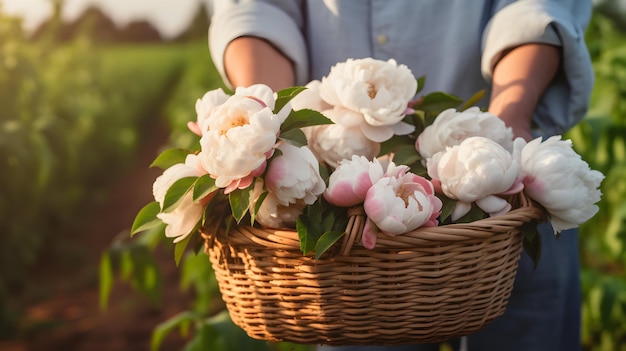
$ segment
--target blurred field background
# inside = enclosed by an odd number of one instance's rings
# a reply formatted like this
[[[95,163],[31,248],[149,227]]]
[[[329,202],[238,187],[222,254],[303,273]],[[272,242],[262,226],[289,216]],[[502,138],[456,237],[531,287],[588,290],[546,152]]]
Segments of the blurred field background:
[[[195,140],[186,131],[186,122],[195,118],[194,101],[206,91],[223,85],[215,72],[206,43],[210,9],[201,2],[184,31],[173,37],[164,38],[149,22],[137,20],[121,27],[93,5],[71,22],[61,19],[63,1],[52,0],[52,16],[34,30],[24,31],[22,18],[0,11],[0,350],[248,350],[308,350],[301,346],[251,341],[227,320],[207,258],[188,254],[179,268],[174,265],[171,246],[155,232],[128,239],[128,230],[137,211],[151,199],[151,183],[160,171],[147,167],[160,150],[169,146],[187,147]],[[583,339],[585,351],[626,351],[626,16],[626,7],[615,1],[597,1],[587,38],[596,74],[596,84],[588,117],[567,135],[590,166],[606,174],[600,213],[582,227],[580,234],[584,299],[583,314]]]

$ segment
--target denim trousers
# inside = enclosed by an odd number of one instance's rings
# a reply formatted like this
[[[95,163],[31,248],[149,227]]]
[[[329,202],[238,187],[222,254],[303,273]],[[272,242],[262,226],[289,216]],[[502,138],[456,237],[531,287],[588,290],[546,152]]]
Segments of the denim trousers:
[[[578,234],[576,229],[563,231],[558,239],[554,236],[552,228],[548,223],[539,225],[539,231],[542,239],[541,254],[536,270],[530,257],[523,251],[512,293],[504,314],[488,324],[480,331],[467,337],[466,343],[468,351],[489,351],[493,350],[522,351],[576,351],[581,349],[580,323],[581,295],[578,244]],[[439,351],[439,344],[413,344],[392,346],[317,346],[320,351]],[[455,350],[459,350],[459,340],[448,341]]]

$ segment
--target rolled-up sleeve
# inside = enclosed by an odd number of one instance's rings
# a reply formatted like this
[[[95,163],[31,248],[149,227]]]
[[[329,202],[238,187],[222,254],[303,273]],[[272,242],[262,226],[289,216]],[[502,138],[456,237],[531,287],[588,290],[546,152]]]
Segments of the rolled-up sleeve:
[[[296,2],[281,1],[281,6],[258,1],[231,1],[222,0],[214,2],[213,13],[209,30],[209,47],[213,61],[222,78],[227,85],[231,86],[225,73],[224,60],[224,53],[227,46],[234,39],[244,36],[253,36],[267,40],[285,55],[293,62],[296,76],[296,81],[301,84],[306,81],[308,74],[308,55],[302,31],[303,20],[300,5]]]
[[[564,133],[580,121],[586,114],[593,85],[593,69],[584,38],[584,33],[591,14],[591,1],[555,1],[528,0],[511,3],[498,11],[489,22],[483,35],[483,53],[481,67],[484,78],[491,81],[494,65],[505,50],[529,43],[545,43],[562,47],[561,69],[542,97],[535,111],[534,122],[539,129],[534,132],[544,136]]]

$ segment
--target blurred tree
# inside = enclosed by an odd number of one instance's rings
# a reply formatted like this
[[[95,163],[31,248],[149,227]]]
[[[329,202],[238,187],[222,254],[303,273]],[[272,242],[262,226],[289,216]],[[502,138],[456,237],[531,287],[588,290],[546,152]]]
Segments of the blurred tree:
[[[594,0],[594,10],[612,20],[619,29],[626,32],[626,1],[622,0]]]
[[[196,14],[194,18],[184,32],[173,40],[181,42],[186,42],[206,38],[210,22],[209,9],[206,3],[202,2],[198,4]]]
[[[162,39],[161,35],[154,27],[150,22],[141,20],[143,21],[134,21],[125,26],[122,30],[118,31],[116,37],[116,41],[133,42],[148,42],[161,41]]]

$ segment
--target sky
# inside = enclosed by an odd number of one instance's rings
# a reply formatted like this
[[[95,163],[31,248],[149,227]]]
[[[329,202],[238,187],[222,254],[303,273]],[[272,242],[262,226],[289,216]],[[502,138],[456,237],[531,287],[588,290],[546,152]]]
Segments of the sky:
[[[203,2],[207,3],[211,0],[64,0],[63,18],[71,21],[80,16],[89,5],[95,4],[114,21],[117,25],[122,26],[133,20],[148,20],[157,28],[164,37],[171,38],[181,33],[192,19],[199,3]],[[43,21],[51,15],[52,9],[51,0],[0,0],[1,7],[3,12],[22,17],[24,21],[24,26],[27,31],[33,30]]]

